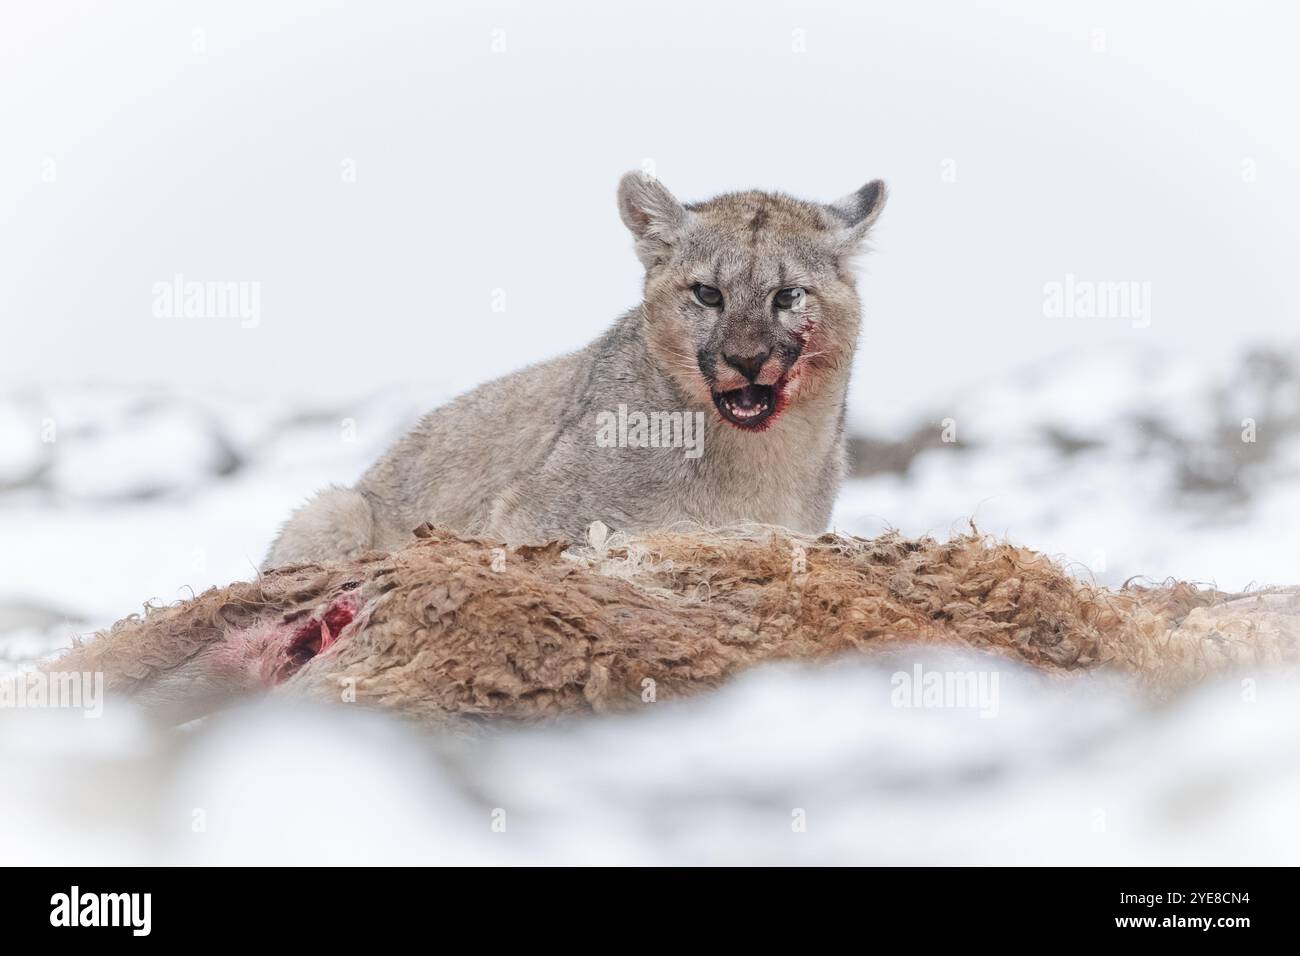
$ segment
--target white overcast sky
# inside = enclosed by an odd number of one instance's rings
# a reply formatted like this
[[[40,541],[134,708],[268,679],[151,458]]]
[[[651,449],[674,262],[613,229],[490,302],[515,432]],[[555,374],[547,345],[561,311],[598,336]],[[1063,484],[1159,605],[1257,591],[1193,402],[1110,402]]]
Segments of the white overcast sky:
[[[651,159],[660,178],[685,201],[739,188],[767,187],[829,201],[877,176],[893,191],[862,273],[867,322],[853,396],[855,418],[885,420],[897,406],[1088,346],[1187,348],[1210,358],[1249,340],[1294,334],[1300,309],[1295,270],[1300,229],[1300,133],[1295,5],[1258,3],[701,3],[225,3],[5,3],[0,19],[0,387],[88,382],[169,383],[330,396],[412,378],[463,386],[584,344],[638,299],[640,273],[613,201],[618,175]],[[151,286],[174,276],[261,283],[261,325],[154,317]],[[1086,280],[1151,282],[1152,324],[1043,317],[1043,285],[1069,273]],[[492,311],[493,289],[506,290],[506,311]],[[355,163],[355,182],[343,182],[343,161]]]

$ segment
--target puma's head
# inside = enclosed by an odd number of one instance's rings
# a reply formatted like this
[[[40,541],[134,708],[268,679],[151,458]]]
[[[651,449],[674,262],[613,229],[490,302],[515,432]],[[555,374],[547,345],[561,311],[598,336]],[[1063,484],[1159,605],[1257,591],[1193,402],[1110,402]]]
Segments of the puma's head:
[[[638,256],[646,267],[644,314],[651,350],[687,394],[714,405],[723,419],[741,429],[762,430],[774,424],[783,410],[814,393],[823,380],[852,361],[859,325],[859,303],[849,263],[885,204],[886,188],[879,179],[829,205],[756,191],[723,195],[700,204],[682,205],[657,179],[631,172],[621,179],[618,196],[621,216],[635,237]]]

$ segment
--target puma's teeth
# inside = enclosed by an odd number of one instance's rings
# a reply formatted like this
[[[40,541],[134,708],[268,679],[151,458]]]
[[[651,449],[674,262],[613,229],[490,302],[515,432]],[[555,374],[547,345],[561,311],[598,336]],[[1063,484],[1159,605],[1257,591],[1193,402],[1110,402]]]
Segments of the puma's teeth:
[[[725,419],[736,425],[747,427],[756,426],[766,420],[773,412],[775,394],[772,386],[748,385],[741,388],[714,394],[715,403]]]

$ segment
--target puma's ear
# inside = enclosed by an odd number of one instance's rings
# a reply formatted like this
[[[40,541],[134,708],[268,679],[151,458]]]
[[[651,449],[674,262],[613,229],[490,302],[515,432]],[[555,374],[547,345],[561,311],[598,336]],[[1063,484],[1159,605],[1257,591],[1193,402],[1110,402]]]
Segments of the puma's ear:
[[[856,248],[866,236],[886,204],[887,190],[884,182],[880,180],[873,180],[854,192],[845,196],[828,206],[830,210],[843,225],[841,239],[843,246],[847,249]]]
[[[619,181],[618,202],[621,218],[636,239],[638,256],[647,267],[663,260],[684,231],[689,213],[658,180],[640,172],[629,172]]]

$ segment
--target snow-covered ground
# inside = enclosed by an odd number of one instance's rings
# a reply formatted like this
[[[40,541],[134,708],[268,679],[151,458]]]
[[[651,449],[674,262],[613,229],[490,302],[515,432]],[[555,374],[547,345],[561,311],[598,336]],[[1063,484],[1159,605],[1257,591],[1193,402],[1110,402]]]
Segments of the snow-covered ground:
[[[906,470],[882,471],[851,483],[840,496],[835,521],[840,530],[870,534],[892,524],[908,535],[946,535],[973,520],[980,530],[1059,556],[1076,571],[1110,585],[1138,576],[1209,582],[1227,590],[1300,581],[1300,386],[1300,345],[1230,352],[1213,364],[1169,354],[1105,350],[1068,357],[958,395],[912,400],[925,411],[886,422],[869,408],[859,411],[859,422],[885,425],[872,437],[874,453],[907,461]]]
[[[871,863],[1295,864],[1300,852],[1294,809],[1300,799],[1300,678],[1275,673],[1248,686],[1227,678],[1159,709],[1139,701],[1124,688],[1093,677],[1065,686],[988,659],[931,654],[821,668],[773,667],[752,672],[707,698],[651,705],[644,714],[589,719],[469,741],[425,737],[382,717],[344,708],[290,710],[263,705],[222,715],[177,736],[157,732],[117,705],[95,720],[66,712],[15,712],[0,723],[6,785],[0,789],[0,839],[6,862],[65,863]],[[892,705],[893,676],[918,664],[930,670],[998,673],[996,717],[963,708],[912,709]]]
[[[1230,677],[1155,711],[1121,685],[1090,679],[1065,689],[998,662],[932,660],[939,669],[997,669],[1002,681],[998,716],[988,720],[966,709],[913,710],[890,706],[889,677],[900,665],[762,669],[718,694],[629,718],[597,719],[470,742],[422,738],[377,716],[273,709],[232,714],[175,737],[160,734],[117,705],[96,720],[65,713],[0,713],[0,750],[7,770],[0,838],[15,859],[115,862],[265,860],[827,862],[1295,862],[1300,832],[1289,820],[1300,791],[1296,678],[1276,673]],[[911,396],[905,409],[877,408],[855,398],[851,416],[860,460],[835,513],[838,530],[870,534],[892,525],[911,535],[978,528],[1056,554],[1108,584],[1136,575],[1210,580],[1225,588],[1300,581],[1300,351],[1274,348],[1200,365],[1174,355],[1087,353],[962,394]],[[267,397],[85,387],[0,395],[0,674],[139,608],[251,574],[285,513],[321,484],[352,481],[417,414],[449,396],[438,387],[396,388],[357,399],[298,403]]]

